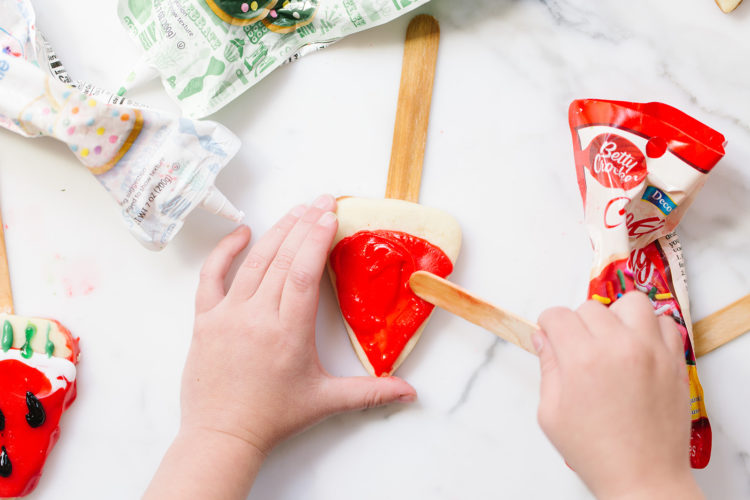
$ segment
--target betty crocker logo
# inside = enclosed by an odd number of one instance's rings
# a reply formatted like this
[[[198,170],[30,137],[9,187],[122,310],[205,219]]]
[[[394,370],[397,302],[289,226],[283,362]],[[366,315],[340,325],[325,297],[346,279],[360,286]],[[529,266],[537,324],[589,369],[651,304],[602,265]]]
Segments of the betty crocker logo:
[[[587,166],[594,178],[603,186],[610,188],[620,188],[628,190],[638,186],[647,175],[647,167],[644,155],[636,146],[626,139],[620,136],[609,134],[603,134],[596,137],[592,142],[589,148],[589,162]]]

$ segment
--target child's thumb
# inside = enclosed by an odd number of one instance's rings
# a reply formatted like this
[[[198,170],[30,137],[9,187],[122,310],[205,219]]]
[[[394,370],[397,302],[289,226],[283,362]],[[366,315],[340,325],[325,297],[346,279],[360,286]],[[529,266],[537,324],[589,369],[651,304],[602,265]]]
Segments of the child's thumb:
[[[347,377],[345,378],[335,378],[330,380],[329,390],[331,407],[331,413],[366,409],[381,406],[395,402],[412,402],[416,400],[416,391],[412,386],[400,378],[394,377],[381,378],[371,377]]]

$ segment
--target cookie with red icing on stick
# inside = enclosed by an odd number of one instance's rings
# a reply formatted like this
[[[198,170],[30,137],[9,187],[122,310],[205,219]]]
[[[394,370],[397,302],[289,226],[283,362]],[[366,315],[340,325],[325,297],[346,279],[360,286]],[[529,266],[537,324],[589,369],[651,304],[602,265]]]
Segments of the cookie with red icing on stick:
[[[725,13],[729,13],[735,10],[742,2],[742,0],[715,0],[717,4],[721,9]]]
[[[13,306],[1,220],[0,221],[0,382],[0,482],[0,498],[22,497],[32,492],[40,479],[46,459],[60,435],[59,422],[61,415],[72,403],[76,396],[76,369],[79,353],[78,342],[65,327],[55,320],[13,315]]]
[[[413,294],[408,282],[413,273],[422,269],[446,278],[452,271],[461,246],[461,230],[455,219],[444,211],[418,205],[419,192],[439,34],[438,22],[430,16],[418,16],[410,23],[407,33],[392,153],[385,200],[344,197],[339,200],[337,211],[339,227],[329,259],[329,271],[350,339],[360,360],[369,373],[376,376],[388,376],[394,372],[415,346],[434,307]]]

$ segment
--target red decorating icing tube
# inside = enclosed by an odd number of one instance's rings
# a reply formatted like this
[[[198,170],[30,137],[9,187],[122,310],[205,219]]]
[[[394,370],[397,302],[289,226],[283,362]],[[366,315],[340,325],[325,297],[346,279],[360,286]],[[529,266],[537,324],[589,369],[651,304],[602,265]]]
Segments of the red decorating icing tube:
[[[639,290],[648,293],[657,315],[669,315],[676,323],[684,339],[686,364],[690,385],[692,425],[690,456],[692,468],[704,468],[710,460],[712,434],[705,407],[702,388],[696,370],[685,268],[681,245],[675,228],[716,163],[723,157],[725,140],[721,134],[674,108],[660,103],[636,103],[596,100],[578,100],[571,104],[569,115],[579,185],[584,204],[585,218],[594,251],[594,259],[588,296],[609,304],[628,291]]]
[[[336,277],[337,295],[344,318],[351,328],[378,376],[389,373],[406,345],[433,310],[434,306],[416,296],[408,285],[409,277],[418,270],[428,271],[444,278],[452,272],[453,266],[449,258],[437,247],[425,240],[402,232],[377,230],[379,231],[361,231],[340,241],[331,252],[330,262]]]
[[[0,441],[0,497],[17,497],[26,495],[32,492],[40,479],[45,460],[57,441],[60,432],[59,421],[62,414],[76,398],[76,364],[78,356],[78,343],[65,328],[55,321],[23,318],[10,315],[0,315],[0,324],[2,331],[0,338]]]

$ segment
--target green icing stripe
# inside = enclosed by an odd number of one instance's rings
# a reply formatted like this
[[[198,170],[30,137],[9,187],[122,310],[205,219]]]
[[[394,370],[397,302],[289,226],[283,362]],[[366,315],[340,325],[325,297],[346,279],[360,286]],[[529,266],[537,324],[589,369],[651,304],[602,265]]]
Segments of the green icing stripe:
[[[5,320],[3,326],[2,332],[2,336],[0,340],[0,346],[5,353],[12,347],[14,339],[13,332],[13,328],[11,324],[8,320]]]
[[[46,339],[45,351],[47,355],[51,358],[52,357],[54,353],[55,347],[54,343],[50,340],[50,336],[51,324],[48,323],[48,325],[46,335]]]
[[[31,346],[31,341],[36,333],[37,327],[29,322],[25,330],[25,337],[26,341],[21,350],[21,356],[26,359],[29,359],[33,356],[34,352]]]

